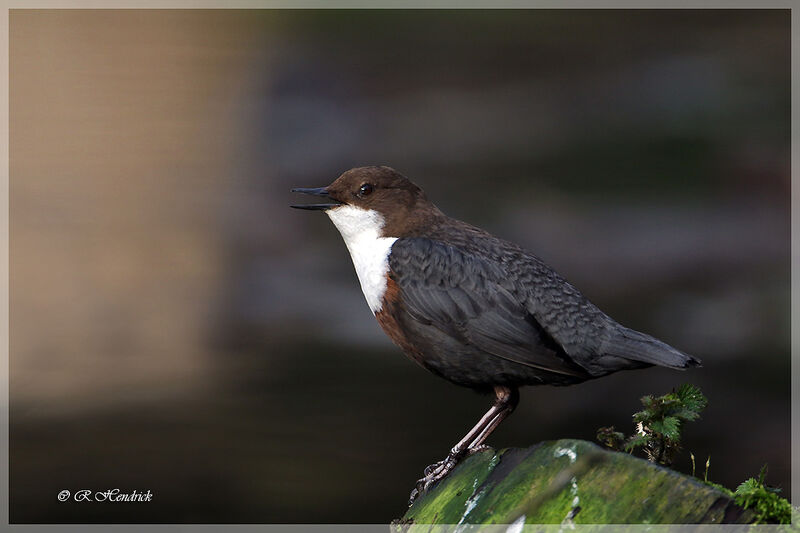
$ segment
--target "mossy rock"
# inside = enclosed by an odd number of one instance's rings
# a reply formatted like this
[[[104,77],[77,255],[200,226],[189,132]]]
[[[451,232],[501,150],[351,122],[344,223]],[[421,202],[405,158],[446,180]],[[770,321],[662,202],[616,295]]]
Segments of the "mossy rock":
[[[446,478],[427,493],[420,496],[394,526],[401,531],[411,524],[557,524],[570,526],[574,524],[693,524],[752,523],[754,516],[734,503],[728,495],[696,479],[624,453],[609,451],[589,442],[578,440],[559,440],[545,442],[523,449],[489,450],[477,453],[466,459]]]

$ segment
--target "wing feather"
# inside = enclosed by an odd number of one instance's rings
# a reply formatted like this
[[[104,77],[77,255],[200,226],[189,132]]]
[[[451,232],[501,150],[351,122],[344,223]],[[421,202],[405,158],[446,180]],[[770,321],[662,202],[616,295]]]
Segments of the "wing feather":
[[[450,336],[471,344],[487,354],[533,368],[571,376],[587,377],[586,371],[568,360],[565,353],[530,312],[525,303],[504,286],[505,274],[499,266],[478,256],[465,253],[453,247],[427,239],[399,239],[395,242],[390,259],[391,275],[401,292],[405,309],[416,320],[435,327]]]

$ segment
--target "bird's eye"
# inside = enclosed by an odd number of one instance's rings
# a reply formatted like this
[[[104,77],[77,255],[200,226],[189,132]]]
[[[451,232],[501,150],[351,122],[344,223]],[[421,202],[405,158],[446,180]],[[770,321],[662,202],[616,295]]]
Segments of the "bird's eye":
[[[373,192],[373,187],[370,183],[366,183],[361,185],[359,189],[359,193],[358,193],[360,197],[364,197],[367,196]]]

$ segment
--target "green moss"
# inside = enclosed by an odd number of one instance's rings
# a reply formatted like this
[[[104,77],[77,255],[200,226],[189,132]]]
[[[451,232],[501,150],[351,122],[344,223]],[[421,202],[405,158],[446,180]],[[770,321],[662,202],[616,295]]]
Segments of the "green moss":
[[[773,489],[765,486],[763,481],[765,470],[763,469],[759,479],[751,478],[740,484],[734,493],[734,500],[745,509],[751,509],[756,517],[756,523],[770,523],[787,524],[791,523],[792,508],[789,502],[778,495],[778,489]]]
[[[727,488],[722,485],[709,481],[705,480],[707,481],[703,481],[703,483],[720,491],[733,498],[734,492]]]
[[[470,457],[439,485],[415,502],[403,519],[419,524],[509,524],[524,516],[527,524],[696,523],[750,522],[753,516],[736,506],[728,495],[697,480],[624,453],[607,451],[589,442],[576,440],[561,440],[553,442],[545,442],[527,449],[507,449],[497,453],[486,452]]]

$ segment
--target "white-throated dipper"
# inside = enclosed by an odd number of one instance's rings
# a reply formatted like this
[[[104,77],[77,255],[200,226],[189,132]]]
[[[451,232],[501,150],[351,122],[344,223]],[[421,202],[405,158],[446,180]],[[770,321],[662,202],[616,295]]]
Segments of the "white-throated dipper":
[[[657,365],[680,369],[700,365],[700,361],[650,336],[622,326],[586,299],[581,293],[537,257],[472,225],[446,216],[428,200],[420,188],[394,169],[380,165],[350,169],[325,188],[293,188],[297,192],[326,197],[327,203],[291,206],[325,212],[340,232],[349,251],[367,303],[383,330],[410,358],[428,370],[456,384],[495,394],[493,406],[453,448],[445,459],[426,468],[411,495],[411,500],[448,474],[461,458],[481,448],[488,435],[517,407],[520,385],[570,385],[619,371]]]

